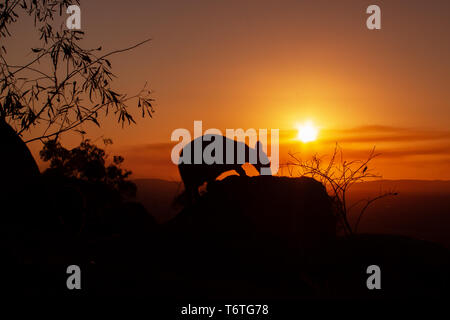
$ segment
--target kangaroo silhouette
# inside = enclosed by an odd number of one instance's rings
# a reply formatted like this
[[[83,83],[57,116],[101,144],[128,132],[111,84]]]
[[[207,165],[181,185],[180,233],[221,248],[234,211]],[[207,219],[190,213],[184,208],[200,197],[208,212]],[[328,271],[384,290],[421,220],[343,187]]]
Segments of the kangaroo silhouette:
[[[254,148],[250,148],[247,144],[233,140],[221,135],[214,135],[212,134],[199,137],[193,140],[182,149],[180,153],[179,172],[185,187],[185,192],[187,196],[191,201],[199,197],[199,193],[198,188],[204,184],[215,180],[221,174],[227,171],[235,170],[241,176],[247,176],[245,170],[241,167],[245,163],[250,163],[260,172],[262,167],[270,171],[270,161],[266,154],[262,151],[262,144],[258,141]],[[211,150],[211,156],[215,159],[213,163],[207,164],[203,158],[205,149]],[[201,155],[201,163],[195,163],[195,153]],[[212,143],[218,143],[219,147],[213,148]],[[232,154],[226,154],[232,149]]]

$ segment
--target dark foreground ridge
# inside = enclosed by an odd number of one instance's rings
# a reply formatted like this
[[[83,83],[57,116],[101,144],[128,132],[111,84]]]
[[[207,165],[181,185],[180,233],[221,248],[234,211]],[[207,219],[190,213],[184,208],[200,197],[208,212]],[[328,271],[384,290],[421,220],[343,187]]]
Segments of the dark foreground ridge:
[[[225,298],[293,299],[300,298],[376,298],[448,296],[446,287],[449,283],[450,257],[448,250],[432,243],[395,235],[361,235],[349,237],[336,237],[336,225],[330,201],[322,184],[311,178],[295,178],[264,176],[252,177],[230,176],[222,181],[216,181],[201,198],[198,202],[186,208],[170,223],[165,226],[166,242],[173,247],[172,263],[173,269],[182,290],[176,284],[172,292],[177,292],[181,298],[191,296]],[[366,283],[368,276],[366,267],[376,264],[382,269],[382,290],[368,290]]]
[[[336,236],[336,226],[329,199],[322,185],[311,178],[247,177],[231,176],[208,186],[207,192],[195,203],[184,208],[174,219],[163,225],[157,225],[140,204],[116,204],[102,211],[102,219],[92,219],[85,223],[87,231],[77,232],[67,226],[72,221],[63,215],[70,213],[73,218],[83,211],[77,208],[78,198],[70,196],[70,190],[87,190],[80,194],[102,195],[101,202],[112,196],[91,185],[78,184],[71,181],[48,181],[43,179],[34,183],[35,195],[33,209],[25,203],[7,207],[7,213],[16,217],[3,226],[2,249],[4,260],[2,273],[6,275],[5,289],[14,294],[121,295],[142,295],[166,299],[278,299],[321,298],[365,298],[448,296],[450,256],[447,249],[435,244],[405,237],[381,235],[362,235],[346,238]],[[82,289],[70,291],[66,287],[67,267],[73,264],[80,265],[82,272]],[[368,265],[379,265],[382,271],[382,290],[368,290],[366,285]],[[60,206],[49,205],[52,194],[63,187],[65,191],[58,194]]]

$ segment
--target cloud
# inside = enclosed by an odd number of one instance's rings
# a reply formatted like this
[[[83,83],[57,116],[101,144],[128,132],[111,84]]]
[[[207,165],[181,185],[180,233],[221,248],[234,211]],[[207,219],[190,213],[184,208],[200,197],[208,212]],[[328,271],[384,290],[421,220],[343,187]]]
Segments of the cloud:
[[[323,139],[320,140],[325,143],[329,142],[350,143],[372,143],[395,142],[403,142],[416,143],[421,141],[444,140],[450,140],[450,131],[434,130],[425,130],[405,128],[400,128],[381,126],[368,126],[342,130],[327,130],[323,132]]]
[[[130,146],[124,148],[124,150],[127,150],[131,152],[135,152],[140,153],[138,152],[158,151],[171,150],[172,148],[176,143],[177,142],[172,142],[168,143],[154,143],[138,145]]]

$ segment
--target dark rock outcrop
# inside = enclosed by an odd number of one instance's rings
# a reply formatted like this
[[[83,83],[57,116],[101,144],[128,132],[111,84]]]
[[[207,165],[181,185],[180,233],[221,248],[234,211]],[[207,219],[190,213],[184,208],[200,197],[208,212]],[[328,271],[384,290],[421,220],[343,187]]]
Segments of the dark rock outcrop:
[[[29,180],[37,177],[40,173],[37,165],[30,151],[26,145],[16,133],[12,127],[3,120],[0,120],[0,141],[1,153],[0,160],[1,176],[0,183],[2,186],[20,183],[29,181]]]
[[[36,216],[37,204],[39,200],[38,192],[42,189],[38,187],[40,174],[37,164],[28,148],[12,127],[3,120],[0,120],[0,146],[1,150],[0,163],[0,198],[2,213],[0,221],[0,225],[18,224],[22,225],[27,224],[35,224],[35,220],[32,221],[27,218]]]
[[[164,252],[162,260],[168,263],[161,267],[177,277],[173,279],[166,279],[166,287],[181,297],[186,295],[214,297],[255,298],[312,296],[313,288],[305,281],[304,272],[311,256],[320,255],[333,243],[336,237],[336,226],[329,198],[322,184],[311,178],[293,178],[269,176],[245,177],[231,176],[208,185],[208,191],[195,203],[183,209],[178,216],[165,226]]]
[[[173,222],[182,229],[198,234],[245,235],[251,234],[261,239],[263,238],[283,242],[285,246],[300,249],[311,249],[321,246],[335,238],[336,234],[336,223],[332,210],[330,200],[323,185],[314,179],[304,177],[298,178],[267,176],[247,177],[231,176],[221,181],[216,181],[208,186],[208,191],[198,202],[191,206],[186,207]]]

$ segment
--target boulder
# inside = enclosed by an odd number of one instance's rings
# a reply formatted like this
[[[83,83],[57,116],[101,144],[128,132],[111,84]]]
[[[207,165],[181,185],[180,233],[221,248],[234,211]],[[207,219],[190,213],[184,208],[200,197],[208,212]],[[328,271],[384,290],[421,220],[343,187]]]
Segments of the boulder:
[[[41,189],[38,187],[40,174],[37,164],[28,148],[12,127],[3,120],[0,120],[0,143],[2,152],[0,158],[0,199],[2,215],[0,221],[0,225],[16,224],[18,223],[22,224],[26,222],[33,225],[36,222],[29,219],[29,217],[38,216],[36,205],[39,201],[39,193]]]
[[[313,288],[305,281],[304,272],[312,256],[325,254],[334,243],[336,238],[336,225],[330,200],[323,185],[314,179],[267,176],[248,177],[230,176],[220,181],[216,181],[208,185],[207,190],[195,203],[186,207],[170,222],[164,228],[166,238],[162,239],[164,270],[168,270],[177,276],[165,286],[172,292],[176,292],[181,296],[185,295],[201,297],[207,293],[209,297],[255,298],[311,296]]]
[[[172,222],[180,232],[190,232],[197,237],[201,236],[218,238],[229,245],[235,244],[240,247],[243,241],[258,241],[269,245],[276,242],[285,247],[307,250],[314,249],[332,241],[336,236],[336,222],[332,210],[331,202],[323,185],[314,179],[305,177],[299,178],[268,176],[246,177],[230,176],[221,181],[216,181],[208,186],[207,191],[196,203],[185,208]]]
[[[3,120],[0,120],[0,143],[2,151],[2,155],[0,158],[0,168],[2,168],[0,183],[2,187],[10,185],[11,183],[15,185],[19,183],[28,181],[39,176],[40,173],[37,164],[28,148],[12,127]]]

